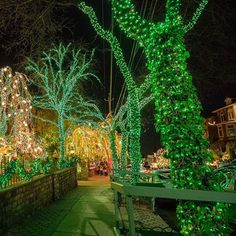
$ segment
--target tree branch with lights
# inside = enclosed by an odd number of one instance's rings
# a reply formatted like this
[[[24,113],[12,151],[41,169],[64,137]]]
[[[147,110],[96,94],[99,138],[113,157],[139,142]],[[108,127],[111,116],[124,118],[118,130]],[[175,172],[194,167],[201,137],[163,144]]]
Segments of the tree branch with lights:
[[[132,172],[139,172],[140,168],[141,158],[140,146],[141,124],[141,110],[140,101],[143,97],[143,94],[147,91],[149,87],[149,83],[144,82],[139,89],[136,84],[126,63],[124,57],[120,44],[118,40],[112,33],[108,31],[103,29],[99,23],[95,13],[93,9],[83,2],[79,4],[79,8],[86,14],[88,15],[91,23],[97,33],[104,39],[109,43],[114,53],[115,59],[116,57],[116,62],[125,80],[128,92],[127,105],[127,116],[129,131],[129,135],[125,131],[125,127],[123,126],[123,136],[122,140],[123,144],[122,155],[122,168],[124,168],[124,160],[123,155],[126,151],[125,150],[127,136],[129,136],[129,153],[132,168]],[[134,182],[138,182],[137,175],[131,180]],[[146,25],[145,20],[140,23]],[[131,15],[136,15],[133,11]],[[132,27],[132,22],[128,27]],[[143,36],[143,31],[139,33]],[[133,32],[137,29],[132,29]]]
[[[115,18],[119,24],[120,28],[131,38],[137,40],[140,46],[143,47],[146,57],[146,65],[151,74],[151,90],[155,97],[155,101],[156,113],[155,118],[157,131],[160,133],[162,143],[167,151],[165,156],[171,161],[171,176],[174,187],[186,189],[209,189],[220,190],[220,185],[216,182],[213,184],[209,185],[207,180],[213,171],[208,164],[212,160],[212,156],[208,149],[209,144],[204,134],[204,123],[201,114],[202,107],[198,99],[196,90],[192,82],[192,77],[189,72],[187,66],[187,60],[189,55],[184,42],[184,36],[197,22],[207,3],[206,0],[200,1],[199,5],[190,22],[186,24],[180,14],[180,8],[182,4],[180,0],[167,0],[166,5],[166,15],[163,22],[151,23],[146,23],[147,28],[141,23],[142,21],[138,13],[134,15],[134,8],[131,0],[112,0],[112,8]],[[188,202],[180,202],[177,208],[177,214],[182,234],[187,235],[201,234],[206,235],[229,234],[229,229],[226,216],[227,212],[227,205],[220,203],[203,203],[187,201]],[[139,31],[141,25],[143,27],[141,32],[146,32],[143,37]],[[132,28],[126,27],[132,22]]]
[[[86,80],[91,77],[97,77],[90,72],[91,64],[94,51],[89,55],[88,55],[80,50],[72,49],[70,44],[65,47],[61,43],[58,47],[54,47],[48,52],[44,52],[39,63],[30,60],[26,69],[35,77],[31,82],[37,87],[41,94],[34,96],[33,105],[38,108],[53,110],[57,113],[57,124],[60,146],[60,159],[64,161],[65,155],[65,139],[67,131],[65,127],[65,120],[73,120],[73,116],[79,116],[80,110],[77,109],[83,104],[83,100],[79,92],[78,85],[82,80]]]
[[[92,25],[96,31],[101,37],[109,42],[113,50],[116,61],[125,80],[128,92],[128,113],[130,126],[130,132],[129,136],[130,142],[130,158],[132,167],[132,171],[138,172],[140,168],[141,159],[140,144],[141,122],[140,118],[139,97],[138,90],[126,63],[119,43],[117,39],[111,32],[104,30],[98,22],[98,20],[94,11],[91,7],[86,6],[84,2],[79,4],[80,9],[86,14],[88,15]],[[136,179],[132,181],[137,181]]]

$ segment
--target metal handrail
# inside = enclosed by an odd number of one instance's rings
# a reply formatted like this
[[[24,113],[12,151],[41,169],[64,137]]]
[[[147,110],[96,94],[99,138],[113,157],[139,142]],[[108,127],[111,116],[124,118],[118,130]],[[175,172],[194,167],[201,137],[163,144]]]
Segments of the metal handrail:
[[[174,188],[169,184],[164,184],[164,187],[157,187],[149,183],[145,186],[138,186],[132,185],[128,183],[124,183],[112,182],[111,187],[114,192],[115,200],[114,202],[115,206],[116,224],[119,229],[121,226],[121,214],[119,210],[120,203],[119,201],[121,193],[125,198],[127,202],[127,206],[129,225],[129,236],[136,236],[136,231],[135,227],[134,216],[133,201],[132,196],[146,197],[159,198],[173,199],[184,200],[198,201],[209,202],[216,202],[231,203],[236,204],[236,191],[224,192],[209,191],[205,190],[182,189],[178,189]]]

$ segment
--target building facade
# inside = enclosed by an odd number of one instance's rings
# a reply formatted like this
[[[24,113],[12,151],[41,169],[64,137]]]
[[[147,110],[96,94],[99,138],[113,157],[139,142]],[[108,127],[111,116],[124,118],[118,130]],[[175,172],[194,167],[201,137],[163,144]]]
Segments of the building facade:
[[[228,151],[234,152],[236,145],[236,102],[233,102],[234,99],[230,98],[226,98],[225,101],[226,105],[223,107],[211,112],[216,115],[207,120],[207,128],[209,138],[211,143],[217,143],[218,148],[223,152]],[[227,148],[232,150],[226,150]]]

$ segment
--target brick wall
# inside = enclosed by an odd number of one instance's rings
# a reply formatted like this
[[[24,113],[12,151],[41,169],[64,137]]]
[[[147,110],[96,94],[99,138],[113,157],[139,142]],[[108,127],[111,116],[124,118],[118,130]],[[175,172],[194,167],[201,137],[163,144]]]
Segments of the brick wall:
[[[69,169],[62,170],[49,175],[44,175],[36,177],[31,181],[15,185],[3,190],[0,190],[0,230],[8,227],[24,217],[26,217],[34,213],[50,203],[60,198],[67,192],[77,186],[76,168],[67,168]]]

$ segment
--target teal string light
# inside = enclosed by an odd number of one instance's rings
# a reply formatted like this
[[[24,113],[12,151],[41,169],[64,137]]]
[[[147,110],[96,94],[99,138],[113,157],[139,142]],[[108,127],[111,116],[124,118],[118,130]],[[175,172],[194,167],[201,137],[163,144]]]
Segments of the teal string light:
[[[201,114],[202,107],[198,99],[196,90],[192,82],[192,78],[188,70],[186,61],[189,55],[184,42],[184,36],[196,24],[208,1],[204,0],[200,1],[199,5],[190,22],[186,24],[183,18],[180,14],[180,10],[182,1],[176,0],[167,0],[166,5],[166,15],[164,21],[155,23],[143,20],[135,10],[131,0],[112,0],[112,8],[115,18],[119,24],[120,28],[131,38],[138,41],[139,45],[143,47],[146,57],[146,65],[150,72],[151,89],[154,96],[156,111],[155,118],[157,131],[160,133],[162,143],[167,151],[166,156],[170,160],[171,166],[171,176],[173,184],[176,188],[205,189],[209,189],[220,190],[219,182],[211,185],[206,180],[212,171],[211,167],[207,164],[212,161],[212,156],[208,149],[208,142],[204,135],[204,124]],[[228,207],[224,204],[216,203],[202,203],[189,201],[180,203],[177,209],[178,221],[183,235],[229,235],[229,229],[226,215]]]
[[[68,132],[65,127],[65,120],[75,120],[75,116],[79,117],[79,108],[83,104],[83,100],[79,90],[78,89],[78,84],[82,81],[92,77],[98,78],[89,71],[91,66],[94,50],[93,50],[89,57],[85,53],[78,49],[72,49],[70,44],[65,47],[61,43],[47,52],[44,52],[39,63],[30,60],[26,69],[36,77],[31,82],[38,87],[42,94],[33,98],[33,105],[36,107],[49,110],[54,110],[57,114],[57,123],[54,123],[58,130],[60,145],[60,158],[65,159],[65,139]],[[48,122],[53,123],[53,120]]]

